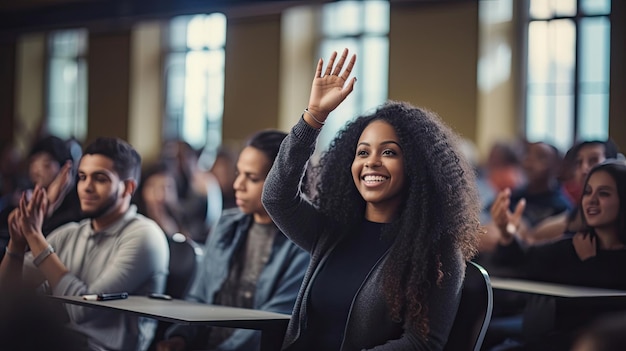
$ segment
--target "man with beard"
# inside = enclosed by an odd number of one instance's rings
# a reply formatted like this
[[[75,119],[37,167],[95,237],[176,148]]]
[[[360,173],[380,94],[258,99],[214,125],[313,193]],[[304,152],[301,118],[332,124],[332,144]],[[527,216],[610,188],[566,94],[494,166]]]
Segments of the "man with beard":
[[[47,237],[43,236],[41,229],[48,202],[46,191],[37,185],[30,197],[23,193],[18,207],[9,217],[10,240],[6,250],[6,257],[0,265],[0,280],[3,289],[20,285],[19,279],[23,272],[24,283],[44,284],[53,295],[79,295],[122,292],[138,295],[164,291],[168,271],[169,253],[166,238],[156,223],[137,213],[130,200],[140,178],[141,158],[131,145],[117,138],[99,138],[86,148],[78,166],[77,188],[82,212],[86,219],[78,223],[70,223],[58,228]],[[66,306],[71,328],[87,336],[88,349],[93,350],[143,350],[147,348],[153,336],[157,321],[130,315],[74,306]],[[27,246],[31,251],[25,254]]]

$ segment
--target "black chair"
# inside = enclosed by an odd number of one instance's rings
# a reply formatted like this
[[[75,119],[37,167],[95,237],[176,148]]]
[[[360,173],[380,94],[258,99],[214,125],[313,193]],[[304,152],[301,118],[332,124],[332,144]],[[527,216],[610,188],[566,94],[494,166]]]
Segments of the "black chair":
[[[170,251],[169,274],[167,280],[165,293],[175,298],[184,298],[190,287],[198,266],[202,259],[202,248],[196,243],[181,234],[178,233],[171,236],[167,236],[168,244]]]
[[[167,237],[168,244],[170,252],[169,272],[166,284],[165,293],[169,295],[173,298],[183,299],[186,295],[190,288],[199,265],[201,264],[203,256],[203,250],[198,244],[179,233]],[[148,350],[152,351],[156,350],[156,344],[163,339],[166,331],[173,323],[161,321],[159,321],[156,329],[154,338]]]
[[[473,262],[469,261],[467,263],[460,304],[446,345],[444,351],[479,351],[481,347],[488,326],[490,322],[493,308],[493,296],[492,289],[488,273],[484,268]]]

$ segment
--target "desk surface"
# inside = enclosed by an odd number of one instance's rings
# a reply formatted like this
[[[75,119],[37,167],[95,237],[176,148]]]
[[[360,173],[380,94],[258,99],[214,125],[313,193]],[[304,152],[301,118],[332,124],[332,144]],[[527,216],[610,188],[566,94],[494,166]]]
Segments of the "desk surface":
[[[290,318],[289,315],[257,310],[195,303],[177,299],[169,300],[152,299],[145,296],[130,296],[126,299],[103,301],[88,301],[79,296],[51,296],[51,298],[67,303],[89,307],[120,311],[169,322],[184,324],[198,324],[249,329],[262,329],[280,324],[286,326]]]
[[[626,291],[577,286],[573,286],[535,281],[507,278],[501,278],[490,276],[491,286],[496,289],[543,295],[568,298],[581,298],[604,297],[626,297]]]

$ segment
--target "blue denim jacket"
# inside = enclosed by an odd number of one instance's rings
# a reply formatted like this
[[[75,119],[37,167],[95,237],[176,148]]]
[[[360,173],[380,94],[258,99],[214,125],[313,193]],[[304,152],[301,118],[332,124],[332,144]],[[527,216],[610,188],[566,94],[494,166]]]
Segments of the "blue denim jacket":
[[[297,246],[279,232],[274,240],[270,257],[258,280],[255,294],[254,309],[280,313],[291,314],[303,278],[309,262],[309,254]],[[212,304],[215,296],[227,278],[231,260],[236,248],[245,241],[249,228],[252,223],[252,216],[243,214],[237,209],[225,210],[209,237],[206,244],[204,255],[204,264],[199,269],[186,299],[192,301]],[[260,345],[260,331],[241,329],[237,329],[232,336],[219,346],[216,350],[232,350],[243,351],[258,350]],[[200,329],[194,326],[174,325],[166,332],[166,337],[181,336],[186,339],[188,343],[193,340]]]

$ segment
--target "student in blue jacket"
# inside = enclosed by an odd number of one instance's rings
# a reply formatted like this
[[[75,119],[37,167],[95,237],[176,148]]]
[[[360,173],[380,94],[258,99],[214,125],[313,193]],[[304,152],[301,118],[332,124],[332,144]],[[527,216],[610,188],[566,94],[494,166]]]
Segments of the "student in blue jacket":
[[[254,135],[241,152],[237,164],[237,174],[234,184],[237,208],[224,211],[221,217],[209,236],[205,248],[203,265],[196,276],[187,297],[188,300],[210,304],[223,305],[290,314],[309,261],[309,255],[284,236],[269,217],[261,202],[261,195],[266,176],[278,152],[279,147],[286,134],[276,130],[265,130]],[[174,324],[166,333],[167,340],[161,341],[157,346],[158,351],[182,350],[194,347],[213,350],[248,351],[259,349],[261,337],[260,331],[243,329],[209,328]]]

